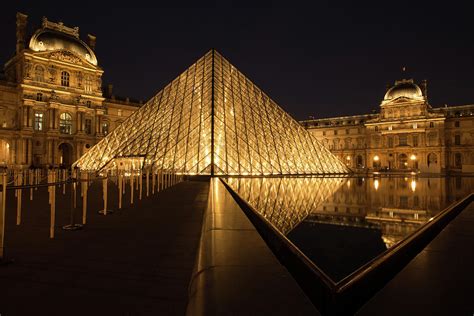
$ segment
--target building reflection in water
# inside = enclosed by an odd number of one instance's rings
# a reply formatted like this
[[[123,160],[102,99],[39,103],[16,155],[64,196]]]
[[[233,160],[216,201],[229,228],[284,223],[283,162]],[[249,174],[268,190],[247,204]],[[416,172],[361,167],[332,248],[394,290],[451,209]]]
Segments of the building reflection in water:
[[[408,236],[453,202],[462,198],[474,190],[474,178],[451,177],[447,178],[386,177],[378,178],[320,178],[230,178],[226,180],[233,189],[301,250],[334,280],[338,281]]]

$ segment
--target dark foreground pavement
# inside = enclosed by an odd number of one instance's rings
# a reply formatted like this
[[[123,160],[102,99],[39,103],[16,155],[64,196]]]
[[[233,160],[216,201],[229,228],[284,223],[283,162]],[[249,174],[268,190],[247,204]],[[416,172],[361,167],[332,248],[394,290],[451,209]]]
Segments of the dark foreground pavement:
[[[29,201],[29,193],[23,193],[23,204],[22,225],[16,226],[16,201],[11,190],[7,201],[6,228],[6,257],[15,259],[14,263],[0,267],[0,312],[2,316],[23,315],[184,315],[188,298],[188,287],[194,263],[201,230],[203,212],[207,203],[209,183],[197,182],[183,182],[147,198],[138,201],[138,190],[135,195],[135,204],[130,206],[130,187],[124,198],[124,208],[111,215],[103,216],[96,214],[102,205],[101,187],[96,184],[89,189],[88,225],[81,231],[64,231],[60,228],[69,221],[70,200],[67,193],[64,197],[61,190],[57,191],[56,239],[49,239],[49,224],[50,216],[46,188],[35,191],[34,201]],[[109,185],[109,204],[111,209],[117,209],[117,193],[114,185]],[[82,205],[78,196],[76,223],[80,222]]]

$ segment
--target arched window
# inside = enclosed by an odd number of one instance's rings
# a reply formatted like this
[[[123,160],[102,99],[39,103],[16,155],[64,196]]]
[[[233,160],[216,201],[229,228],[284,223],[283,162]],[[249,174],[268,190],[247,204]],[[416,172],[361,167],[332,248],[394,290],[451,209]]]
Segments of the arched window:
[[[60,119],[59,123],[60,127],[60,133],[67,134],[72,134],[72,118],[70,114],[68,113],[61,113],[60,115]]]
[[[35,81],[42,82],[44,82],[44,68],[42,66],[38,65],[35,68]]]
[[[70,74],[68,72],[64,71],[62,71],[61,74],[61,85],[67,87],[69,87],[70,83]]]

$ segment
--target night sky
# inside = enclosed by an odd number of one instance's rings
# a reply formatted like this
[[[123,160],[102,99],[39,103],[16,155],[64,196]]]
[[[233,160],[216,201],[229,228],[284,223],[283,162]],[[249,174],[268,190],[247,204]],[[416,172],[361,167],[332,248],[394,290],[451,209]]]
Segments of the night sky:
[[[55,22],[62,21],[68,26],[79,26],[82,40],[86,40],[87,32],[97,36],[96,54],[100,65],[105,71],[104,83],[113,83],[115,94],[146,101],[211,48],[215,48],[252,81],[297,119],[304,119],[309,116],[324,117],[368,113],[378,108],[388,85],[403,77],[413,78],[418,82],[427,78],[429,99],[432,106],[474,104],[474,22],[468,3],[446,2],[440,4],[418,1],[381,1],[364,5],[357,1],[347,4],[317,1],[316,7],[304,7],[290,1],[285,2],[286,7],[267,4],[259,8],[242,6],[240,1],[236,3],[220,1],[206,7],[156,7],[141,5],[136,1],[130,3],[137,4],[135,8],[120,7],[118,0],[113,6],[95,2],[75,2],[63,1],[56,5],[41,1],[5,1],[0,11],[0,58],[3,64],[13,55],[15,48],[15,13],[20,11],[28,15],[30,32],[40,25],[42,15]],[[408,69],[404,75],[401,70],[404,65]]]

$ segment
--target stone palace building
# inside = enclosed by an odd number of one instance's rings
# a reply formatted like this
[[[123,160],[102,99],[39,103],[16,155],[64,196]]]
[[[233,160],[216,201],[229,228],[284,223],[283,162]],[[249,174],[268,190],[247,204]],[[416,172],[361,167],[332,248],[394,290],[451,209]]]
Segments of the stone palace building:
[[[388,89],[380,105],[379,113],[352,116],[305,120],[300,122],[322,143],[354,170],[362,172],[371,171],[411,171],[427,173],[474,172],[474,105],[466,105],[434,108],[428,103],[426,81],[421,85],[423,89],[412,80],[406,80],[395,81],[395,86]]]
[[[95,52],[96,36],[88,35],[88,44],[81,40],[78,27],[70,28],[61,23],[53,23],[44,17],[40,27],[32,34],[27,34],[27,16],[17,12],[16,21],[16,54],[4,64],[4,72],[0,74],[0,166],[18,167],[41,166],[68,166],[111,131],[140,106],[141,102],[113,97],[111,84],[105,90],[102,86],[102,76],[104,71],[99,65]]]

